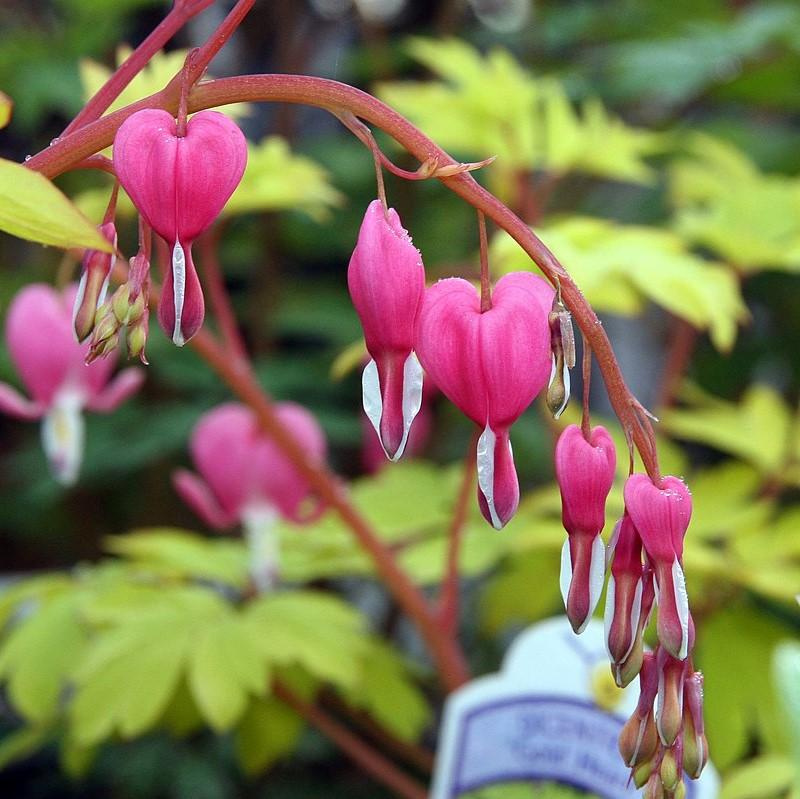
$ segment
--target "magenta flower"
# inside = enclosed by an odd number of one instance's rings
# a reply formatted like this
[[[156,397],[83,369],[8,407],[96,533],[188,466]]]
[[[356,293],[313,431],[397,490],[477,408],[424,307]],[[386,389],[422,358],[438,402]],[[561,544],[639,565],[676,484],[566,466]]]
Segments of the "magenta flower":
[[[690,614],[682,564],[683,542],[692,512],[691,494],[686,486],[679,478],[668,476],[662,479],[662,487],[656,486],[646,474],[633,474],[626,482],[624,494],[626,508],[638,532],[653,570],[658,591],[658,608],[657,631],[659,640],[670,654],[679,660],[685,659],[689,649]]]
[[[555,469],[562,500],[562,522],[569,536],[562,550],[560,583],[568,618],[576,633],[582,632],[588,623],[602,592],[605,573],[605,548],[600,534],[605,524],[605,503],[614,479],[616,460],[614,444],[606,429],[601,426],[592,428],[587,442],[580,427],[571,424],[561,433],[555,449]]]
[[[703,707],[703,675],[699,672],[691,672],[684,681],[684,723],[683,734],[684,756],[683,764],[686,771],[692,778],[698,779],[708,759],[708,744],[704,730]]]
[[[172,479],[178,493],[203,521],[215,529],[224,530],[238,523],[242,524],[251,550],[253,578],[259,587],[265,589],[274,585],[278,571],[277,539],[274,528],[278,516],[299,523],[311,521],[325,508],[314,496],[311,486],[273,440],[260,430],[256,417],[248,407],[229,402],[212,410],[200,419],[191,436],[190,453],[200,476],[184,470],[177,471]],[[325,458],[326,444],[323,432],[312,415],[298,404],[286,402],[277,404],[276,411],[281,422],[301,444],[312,461],[321,462]]]
[[[73,308],[73,326],[78,341],[84,341],[91,333],[95,324],[95,313],[105,300],[111,272],[117,259],[115,253],[108,253],[89,249],[84,253],[80,280]],[[100,226],[100,231],[113,246],[115,251],[117,246],[117,231],[112,221]]]
[[[515,513],[519,499],[519,487],[509,437],[509,429],[547,383],[551,366],[550,331],[548,322],[554,291],[544,280],[532,274],[520,272],[506,275],[498,281],[492,297],[492,307],[481,314],[478,292],[468,281],[458,278],[441,280],[426,291],[417,323],[416,350],[428,375],[447,397],[483,429],[477,448],[478,497],[483,516],[497,529],[501,529]]]
[[[393,208],[385,212],[380,200],[375,200],[368,206],[348,268],[348,289],[363,327],[367,349],[371,357],[362,375],[363,407],[375,430],[387,457],[394,462],[401,457],[407,443],[411,425],[421,406],[423,376],[421,367],[413,350],[416,320],[425,288],[425,277],[422,258]]]
[[[605,618],[605,629],[606,643],[616,683],[622,688],[638,674],[642,656],[642,634],[649,620],[654,598],[652,569],[642,563],[642,542],[627,511],[618,523],[608,553],[613,557],[606,595]]]
[[[204,313],[203,295],[191,255],[191,243],[212,224],[241,180],[247,160],[246,140],[236,124],[223,114],[212,111],[200,111],[188,121],[185,136],[179,136],[175,119],[166,111],[146,108],[131,115],[120,127],[114,140],[114,166],[120,182],[148,224],[170,245],[172,256],[171,270],[165,277],[159,308],[159,322],[176,345],[181,346],[195,334],[202,324]]]
[[[102,360],[86,365],[84,361],[88,353],[88,346],[77,343],[73,331],[72,314],[77,288],[72,285],[62,294],[45,284],[31,284],[22,289],[11,302],[6,321],[6,341],[11,358],[31,399],[26,398],[9,385],[0,383],[0,410],[11,416],[26,420],[43,419],[42,436],[44,449],[55,478],[64,485],[70,485],[77,479],[84,447],[83,409],[98,412],[111,412],[140,387],[145,373],[135,368],[126,369],[110,381],[114,363],[109,360]]]

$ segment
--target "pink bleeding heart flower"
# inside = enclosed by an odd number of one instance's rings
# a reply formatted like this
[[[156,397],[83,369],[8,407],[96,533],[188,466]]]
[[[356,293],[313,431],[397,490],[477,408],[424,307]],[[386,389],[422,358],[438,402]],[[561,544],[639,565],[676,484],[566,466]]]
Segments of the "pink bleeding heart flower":
[[[115,253],[108,253],[90,249],[86,251],[83,257],[81,274],[73,310],[73,326],[78,341],[82,342],[90,335],[95,325],[95,313],[105,300],[111,272],[117,259]],[[113,221],[100,225],[100,232],[113,246],[115,252],[117,247],[117,233]]]
[[[134,368],[124,370],[112,380],[111,375],[114,365],[111,360],[101,360],[85,365],[89,346],[76,343],[71,316],[78,287],[70,286],[62,294],[46,284],[30,284],[21,290],[11,302],[6,321],[6,342],[12,360],[31,398],[27,399],[9,385],[0,383],[0,410],[9,415],[26,420],[42,419],[43,446],[55,478],[64,485],[74,484],[79,472],[85,439],[83,411],[110,412],[139,389],[144,379],[144,372]]]
[[[363,406],[366,414],[375,429],[387,458],[394,461],[401,457],[406,446],[412,423],[420,408],[422,397],[423,373],[414,351],[415,324],[425,288],[425,273],[420,253],[414,246],[394,209],[385,210],[378,199],[368,205],[348,268],[348,289],[363,327],[367,349],[371,357],[362,375]]]
[[[627,511],[618,523],[608,550],[611,562],[611,570],[606,593],[605,620],[605,634],[607,650],[612,663],[612,671],[618,686],[623,687],[629,683],[639,671],[643,654],[642,639],[643,632],[648,623],[654,599],[652,568],[643,564],[641,539]]]
[[[690,491],[678,477],[666,476],[657,487],[646,474],[635,474],[627,479],[624,491],[626,509],[641,538],[647,556],[653,567],[658,593],[657,635],[661,643],[672,656],[680,660],[686,659],[689,649],[690,614],[682,563],[683,541],[691,517],[692,503]]]
[[[684,681],[684,726],[683,731],[684,757],[683,766],[691,778],[698,779],[708,760],[708,744],[704,729],[703,706],[703,675],[699,672],[691,672]]]
[[[204,315],[203,295],[191,255],[191,243],[212,224],[241,180],[247,160],[246,140],[237,125],[223,114],[212,111],[199,112],[189,119],[184,136],[179,136],[175,119],[166,111],[146,108],[131,115],[120,127],[115,137],[113,160],[118,179],[146,221],[171,247],[171,270],[165,277],[159,308],[159,322],[176,345],[181,346],[193,336],[201,326]]]
[[[497,529],[501,529],[515,513],[519,500],[519,487],[509,437],[509,429],[547,383],[551,366],[550,331],[548,322],[554,291],[543,279],[530,273],[520,272],[506,275],[498,281],[492,296],[492,307],[481,314],[479,294],[473,285],[459,277],[441,280],[426,291],[417,323],[416,350],[427,374],[446,396],[483,430],[477,446],[478,497],[483,516]]]
[[[568,617],[576,633],[583,632],[601,596],[605,573],[605,548],[600,534],[605,524],[605,503],[614,479],[616,464],[616,454],[613,442],[605,428],[599,426],[592,429],[587,440],[579,426],[569,425],[561,434],[555,448],[555,469],[562,500],[562,522],[569,536],[562,549],[561,566],[561,588]]]
[[[251,549],[253,576],[258,586],[264,589],[273,586],[278,572],[278,557],[275,527],[278,516],[300,524],[311,521],[324,510],[323,504],[315,499],[310,484],[273,440],[260,429],[255,415],[248,407],[228,402],[208,412],[200,419],[191,436],[190,453],[200,476],[184,470],[177,471],[173,477],[175,488],[185,502],[211,527],[222,530],[241,522]],[[281,422],[297,439],[313,462],[322,463],[326,454],[325,437],[314,417],[305,409],[295,403],[285,402],[276,404],[276,413]]]

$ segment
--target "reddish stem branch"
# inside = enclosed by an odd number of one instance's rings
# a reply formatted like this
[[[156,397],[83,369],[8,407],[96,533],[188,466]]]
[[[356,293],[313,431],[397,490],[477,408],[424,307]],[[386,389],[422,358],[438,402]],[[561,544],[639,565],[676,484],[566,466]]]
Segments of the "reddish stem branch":
[[[411,742],[399,739],[385,727],[377,722],[374,718],[365,712],[346,703],[335,692],[326,692],[323,697],[325,705],[344,716],[390,753],[396,755],[408,764],[424,774],[430,775],[434,766],[434,756],[432,752]]]
[[[581,426],[583,435],[586,441],[590,440],[591,431],[590,412],[591,363],[592,359],[591,349],[585,337],[583,341],[582,366],[582,417]]]
[[[590,345],[605,381],[612,406],[622,425],[640,452],[646,471],[659,484],[660,478],[652,426],[643,409],[626,385],[609,340],[597,316],[565,269],[529,227],[499,200],[481,186],[467,172],[439,178],[444,185],[479,210],[516,240],[553,284],[560,283],[563,299]],[[372,96],[351,86],[320,78],[289,75],[252,75],[217,80],[197,85],[189,97],[190,112],[241,101],[270,101],[298,103],[325,108],[338,116],[349,112],[386,131],[422,163],[435,159],[441,165],[458,165],[456,161],[402,116]],[[95,122],[56,143],[27,162],[27,166],[52,178],[110,144],[119,125],[136,110],[148,107],[164,108],[174,113],[177,108],[179,88],[174,80],[162,91]]]
[[[282,701],[289,706],[332,741],[358,766],[382,784],[404,799],[427,799],[428,794],[425,787],[397,768],[393,763],[316,705],[307,702],[281,683],[276,683],[274,687],[275,695]]]
[[[209,294],[214,315],[220,331],[223,342],[230,355],[238,360],[245,361],[247,357],[246,349],[240,333],[235,315],[231,306],[230,299],[225,287],[218,256],[218,247],[220,235],[220,228],[216,227],[201,236],[199,242],[201,258],[201,267],[204,285]]]
[[[445,576],[442,584],[439,605],[439,616],[441,625],[448,635],[456,636],[458,627],[459,607],[459,561],[464,530],[468,516],[469,504],[474,484],[478,441],[480,431],[476,430],[471,438],[465,459],[462,480],[449,530],[448,547]]]
[[[70,123],[61,135],[67,136],[85,125],[100,118],[138,73],[145,67],[152,57],[157,52],[192,18],[209,6],[214,0],[197,0],[193,2],[176,2],[168,14],[131,55],[127,58]]]

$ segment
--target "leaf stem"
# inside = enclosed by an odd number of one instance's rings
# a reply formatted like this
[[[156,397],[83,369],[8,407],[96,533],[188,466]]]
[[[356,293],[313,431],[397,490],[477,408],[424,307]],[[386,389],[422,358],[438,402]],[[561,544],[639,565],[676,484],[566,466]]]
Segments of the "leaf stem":
[[[424,786],[403,772],[392,762],[319,707],[304,700],[282,683],[275,683],[274,690],[276,696],[300,715],[332,741],[358,766],[396,794],[406,799],[427,799],[428,793]]]

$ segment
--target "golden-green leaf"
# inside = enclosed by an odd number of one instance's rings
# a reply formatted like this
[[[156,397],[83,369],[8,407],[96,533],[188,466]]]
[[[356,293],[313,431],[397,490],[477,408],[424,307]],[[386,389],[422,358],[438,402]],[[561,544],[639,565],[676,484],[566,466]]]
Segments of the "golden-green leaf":
[[[260,774],[278,759],[289,754],[296,746],[304,725],[303,719],[281,701],[273,697],[251,702],[236,731],[236,749],[237,757],[245,772],[250,775]]]
[[[719,350],[728,351],[735,340],[737,324],[748,317],[735,276],[729,269],[718,263],[708,261],[689,252],[684,242],[675,233],[645,226],[622,225],[598,218],[571,217],[537,228],[537,233],[564,265],[596,310],[632,316],[642,312],[646,300],[652,301],[701,330],[708,330],[714,344]],[[500,233],[493,238],[491,250],[493,267],[501,273],[522,270],[537,270],[527,255],[506,233]]]
[[[662,423],[671,435],[681,439],[699,442],[748,461],[763,474],[778,475],[787,459],[789,443],[790,413],[779,394],[766,385],[756,384],[747,389],[739,403],[730,403],[708,395],[691,386],[684,390],[683,397],[691,407],[671,409],[664,413]]]
[[[0,159],[0,230],[17,237],[48,245],[64,248],[91,248],[104,251],[111,251],[111,245],[57,187],[41,174],[11,161]]]
[[[678,232],[690,242],[710,249],[745,273],[766,269],[800,270],[800,178],[763,174],[746,156],[730,144],[706,135],[697,134],[689,140],[688,156],[677,161],[671,169],[670,192],[675,211],[675,226]]]

